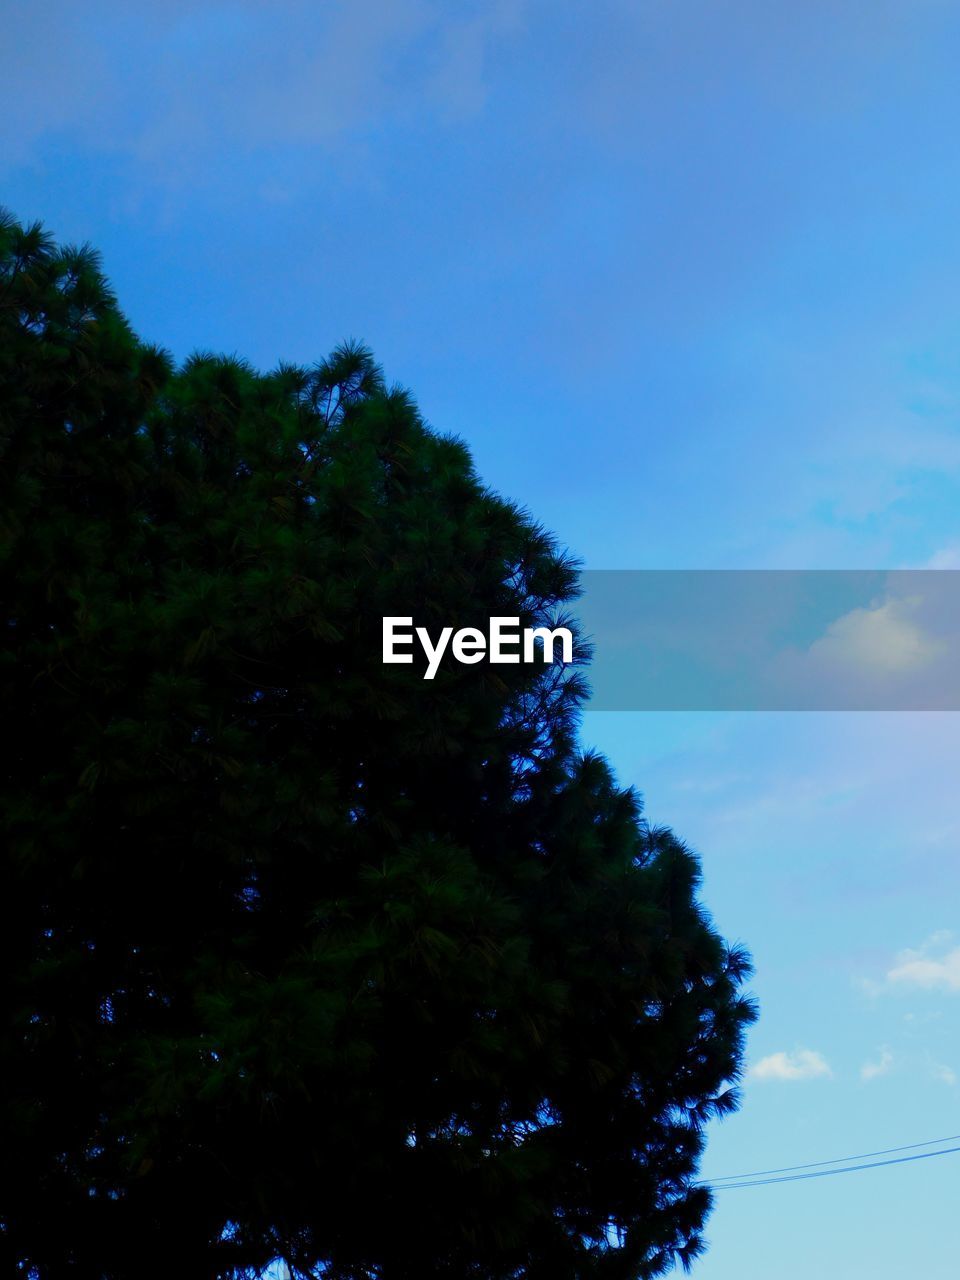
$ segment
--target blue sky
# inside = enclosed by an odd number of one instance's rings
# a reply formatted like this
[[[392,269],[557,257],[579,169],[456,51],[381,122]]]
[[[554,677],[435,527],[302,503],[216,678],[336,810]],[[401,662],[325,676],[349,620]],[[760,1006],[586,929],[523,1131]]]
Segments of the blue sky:
[[[625,2],[357,0],[348,3],[5,3],[0,63],[0,199],[23,219],[42,217],[62,239],[94,242],[137,330],[183,356],[197,347],[239,352],[261,365],[318,358],[343,337],[365,338],[393,378],[413,388],[429,421],[468,440],[485,480],[526,505],[594,568],[868,568],[960,566],[960,82],[960,7],[945,0],[830,0]],[[645,794],[651,818],[670,824],[703,854],[706,897],[722,929],[754,950],[763,1016],[752,1036],[744,1110],[715,1133],[706,1172],[716,1175],[837,1156],[960,1132],[959,722],[955,714],[588,714],[584,731]],[[805,1280],[815,1271],[849,1280],[954,1277],[960,1155],[834,1179],[725,1193],[712,1221],[702,1280]]]

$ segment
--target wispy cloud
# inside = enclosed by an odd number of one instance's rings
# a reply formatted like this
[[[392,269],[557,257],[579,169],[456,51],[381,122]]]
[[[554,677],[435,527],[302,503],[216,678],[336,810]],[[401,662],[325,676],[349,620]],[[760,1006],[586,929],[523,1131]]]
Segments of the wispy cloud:
[[[886,974],[887,983],[894,987],[949,991],[960,991],[960,945],[953,945],[953,935],[948,932],[940,932],[931,936],[918,949],[907,949],[899,953],[893,965]]]
[[[869,1081],[888,1074],[894,1064],[894,1056],[888,1048],[884,1047],[880,1052],[877,1059],[865,1062],[860,1069],[860,1077],[862,1081]]]
[[[925,566],[927,568],[937,570],[960,570],[960,543],[953,542],[940,548],[930,557]]]
[[[762,1058],[749,1072],[750,1078],[759,1081],[796,1082],[832,1076],[832,1072],[823,1055],[816,1051],[801,1048],[790,1052],[780,1051]]]
[[[325,146],[389,119],[403,124],[425,113],[430,117],[467,117],[481,110],[487,97],[487,58],[491,44],[512,37],[522,26],[525,0],[505,0],[459,13],[429,0],[362,0],[311,7],[294,0],[281,0],[269,9],[232,1],[213,14],[175,0],[135,19],[115,0],[103,0],[79,19],[62,0],[46,6],[18,6],[0,56],[0,76],[11,84],[14,116],[0,123],[7,162],[22,160],[45,134],[65,134],[83,145],[129,154],[152,164],[182,165],[184,151],[205,159],[226,145],[234,150],[295,144]]]

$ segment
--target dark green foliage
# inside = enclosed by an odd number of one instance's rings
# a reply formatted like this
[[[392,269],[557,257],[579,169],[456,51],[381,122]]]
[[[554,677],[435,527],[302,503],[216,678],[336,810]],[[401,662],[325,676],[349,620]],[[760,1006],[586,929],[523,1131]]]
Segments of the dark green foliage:
[[[740,993],[747,962],[715,934],[696,902],[697,862],[668,832],[648,830],[601,760],[575,750],[580,676],[540,666],[444,667],[434,682],[380,662],[381,615],[412,612],[427,626],[482,624],[494,613],[553,618],[575,594],[575,570],[542,529],[479,484],[464,446],[428,431],[407,394],[386,388],[367,351],[345,346],[320,366],[259,375],[240,361],[200,355],[175,372],[167,356],[138,342],[118,311],[90,251],[58,251],[38,228],[0,228],[0,574],[4,729],[2,950],[0,1272],[56,1280],[190,1280],[253,1274],[278,1255],[298,1274],[345,1280],[563,1280],[652,1276],[697,1254],[710,1195],[694,1183],[705,1121],[730,1109],[749,1006]]]

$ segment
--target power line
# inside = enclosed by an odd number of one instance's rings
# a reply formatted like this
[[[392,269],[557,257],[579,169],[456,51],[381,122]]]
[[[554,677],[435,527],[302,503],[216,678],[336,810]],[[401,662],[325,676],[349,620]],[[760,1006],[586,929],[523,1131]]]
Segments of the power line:
[[[715,1190],[722,1191],[812,1179],[921,1160],[952,1153],[960,1152],[960,1145],[931,1152],[925,1152],[904,1157],[864,1164],[844,1166],[840,1168],[822,1169],[816,1172],[793,1174],[788,1176],[772,1177],[732,1183],[716,1186]]]
[[[754,1179],[776,1174],[782,1174],[863,1160],[868,1160],[878,1156],[893,1155],[898,1153],[960,1140],[960,1133],[933,1140],[847,1156],[830,1160],[817,1161],[803,1164],[750,1172],[738,1175],[727,1175],[709,1180],[709,1185],[714,1186],[723,1182],[735,1182],[744,1179]]]

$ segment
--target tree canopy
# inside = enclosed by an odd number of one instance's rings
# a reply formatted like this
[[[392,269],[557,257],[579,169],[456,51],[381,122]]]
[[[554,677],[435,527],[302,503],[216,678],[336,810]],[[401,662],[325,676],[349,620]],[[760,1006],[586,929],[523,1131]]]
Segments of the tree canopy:
[[[0,784],[3,860],[0,1056],[0,1264],[36,1280],[211,1280],[254,1275],[279,1256],[295,1275],[345,1280],[637,1280],[696,1257],[711,1196],[696,1180],[706,1121],[734,1108],[743,1034],[754,1013],[743,991],[747,957],[721,939],[698,901],[699,863],[669,831],[647,827],[635,794],[618,786],[604,760],[577,747],[585,645],[573,666],[447,666],[431,682],[380,661],[381,616],[414,612],[431,628],[515,614],[531,625],[563,616],[577,593],[576,565],[529,516],[482,486],[463,444],[428,428],[407,392],[387,387],[368,350],[347,344],[310,369],[284,365],[264,375],[239,359],[197,354],[181,366],[133,335],[89,249],[58,248],[41,228],[5,218],[0,229],[0,685],[6,741]]]

